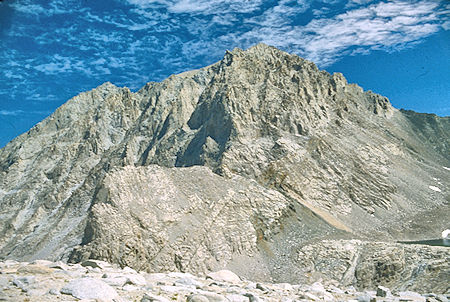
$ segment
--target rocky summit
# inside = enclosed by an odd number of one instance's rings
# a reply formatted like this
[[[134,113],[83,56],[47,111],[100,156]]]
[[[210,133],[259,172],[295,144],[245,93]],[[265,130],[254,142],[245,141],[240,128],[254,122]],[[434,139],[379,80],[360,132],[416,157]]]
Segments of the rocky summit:
[[[204,276],[212,271],[229,270],[246,279],[261,282],[308,284],[332,282],[341,287],[353,287],[357,290],[375,290],[382,285],[394,290],[449,294],[449,248],[397,243],[437,238],[448,225],[450,194],[450,118],[395,109],[386,98],[347,82],[341,73],[330,75],[310,62],[261,43],[245,51],[238,49],[226,53],[221,61],[205,68],[174,75],[159,83],[152,82],[136,92],[107,83],[73,98],[40,123],[5,146],[0,152],[0,259],[12,265],[39,260],[81,263],[95,259],[149,273],[174,272]],[[77,287],[95,286],[72,280],[60,291],[78,298]],[[191,296],[190,301],[220,301]]]

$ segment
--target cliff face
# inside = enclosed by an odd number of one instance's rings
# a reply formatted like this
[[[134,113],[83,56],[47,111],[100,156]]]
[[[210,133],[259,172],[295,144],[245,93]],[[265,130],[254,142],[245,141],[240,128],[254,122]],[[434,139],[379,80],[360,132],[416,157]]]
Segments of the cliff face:
[[[44,258],[80,260],[91,257],[149,270],[176,270],[200,272],[226,266],[265,278],[293,279],[298,267],[296,254],[305,243],[331,237],[391,240],[423,239],[437,236],[446,227],[450,196],[450,151],[450,118],[400,111],[391,106],[387,99],[347,82],[341,74],[332,75],[319,70],[313,63],[261,44],[244,51],[235,49],[214,65],[170,77],[161,83],[150,83],[135,93],[108,83],[70,100],[48,118],[0,150],[0,232],[0,257],[24,260]],[[242,263],[256,264],[243,267]]]

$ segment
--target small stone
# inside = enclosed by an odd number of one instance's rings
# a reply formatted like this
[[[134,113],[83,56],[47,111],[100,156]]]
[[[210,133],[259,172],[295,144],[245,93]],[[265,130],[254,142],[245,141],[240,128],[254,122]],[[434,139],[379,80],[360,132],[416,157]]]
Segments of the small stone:
[[[211,292],[199,290],[198,293],[199,294],[205,296],[211,302],[227,302],[227,299],[224,297],[218,294]]]
[[[347,294],[354,294],[356,293],[356,289],[352,286],[351,286],[347,288],[344,292]]]
[[[189,288],[185,288],[177,286],[173,286],[163,285],[164,286],[160,286],[161,291],[163,291],[167,293],[178,293],[183,291],[187,291],[191,292],[191,289]]]
[[[70,281],[66,286],[61,289],[61,293],[67,294],[79,299],[89,299],[110,300],[115,299],[119,297],[115,289],[110,286],[104,282],[100,280],[91,278],[82,278]]]
[[[265,292],[266,291],[268,291],[268,289],[263,285],[259,283],[256,284],[256,289],[258,289]]]
[[[326,292],[324,294],[323,292],[322,299],[325,301],[333,301],[335,300],[333,296],[334,295],[329,294],[331,293]]]
[[[20,263],[14,260],[13,260],[8,259],[4,261],[3,264],[8,267],[9,266],[13,266],[18,264]]]
[[[70,266],[61,261],[58,261],[58,262],[50,264],[49,267],[51,268],[63,270],[67,271],[70,270]]]
[[[239,277],[234,273],[228,270],[220,270],[220,271],[208,273],[207,277],[216,281],[232,283],[238,283],[241,281]]]
[[[254,282],[248,281],[248,282],[245,286],[244,288],[248,290],[252,290],[256,289],[256,283]]]
[[[133,274],[137,274],[136,270],[133,269],[127,266],[128,267],[124,267],[122,271],[125,273]]]
[[[112,266],[112,265],[104,261],[97,260],[91,259],[84,261],[80,264],[84,267],[100,268],[101,269],[111,268]]]
[[[102,278],[102,281],[111,286],[121,287],[125,285],[126,284],[128,280],[126,277],[122,276],[116,276],[114,277],[106,278]]]
[[[152,274],[147,274],[147,279],[152,281],[156,281],[165,279],[167,278],[166,274],[160,273],[150,273]]]
[[[258,297],[251,293],[247,293],[243,295],[246,296],[249,300],[249,302],[260,302],[260,301],[259,297]]]
[[[42,266],[46,266],[48,267],[54,264],[52,261],[46,260],[35,260],[30,264],[34,264]]]
[[[279,283],[275,285],[277,286],[277,287],[284,290],[291,291],[293,290],[293,288],[291,284],[287,283]]]
[[[199,295],[195,294],[193,295],[189,295],[186,300],[186,302],[209,302],[209,299],[202,295]]]
[[[21,289],[23,290],[21,291],[27,292],[30,288],[30,287],[35,281],[35,277],[33,276],[23,276],[25,277],[20,277],[14,278],[13,283],[13,284]]]
[[[140,289],[140,287],[130,284],[127,284],[125,285],[121,288],[125,291],[129,291],[128,292],[132,291],[136,291]]]
[[[97,268],[89,267],[88,265],[87,269],[89,273],[96,273],[100,274],[102,273],[102,269],[101,268]]]
[[[178,279],[175,281],[175,285],[178,284],[189,286],[200,287],[204,286],[203,285],[202,283],[191,278],[185,277]]]
[[[448,302],[448,299],[445,295],[441,294],[437,294],[436,297],[437,300],[443,302]]]
[[[8,286],[9,282],[9,278],[5,276],[0,276],[0,289],[4,287]]]
[[[310,287],[310,291],[312,291],[322,293],[326,291],[324,287],[321,282],[317,282],[313,283]]]
[[[361,295],[357,297],[357,301],[360,302],[375,302],[376,300],[376,298],[366,293],[366,294]]]
[[[149,293],[146,293],[140,301],[141,302],[169,302],[171,301],[166,298],[161,296],[157,296]]]
[[[242,287],[237,287],[233,286],[226,289],[226,291],[227,293],[232,294],[237,294],[242,295],[246,293],[246,290],[241,288]]]
[[[306,292],[301,295],[300,295],[302,299],[308,299],[314,301],[320,301],[320,298],[316,296],[311,293],[307,292]]]
[[[167,275],[168,277],[173,278],[195,278],[192,274],[188,273],[174,272],[169,272]]]
[[[379,286],[377,287],[376,296],[381,297],[388,297],[386,296],[390,295],[390,291],[389,288],[388,288],[381,286]]]
[[[18,273],[26,274],[30,274],[34,275],[39,274],[51,274],[53,271],[54,270],[46,266],[36,264],[32,264],[30,265],[20,266],[17,270]]]
[[[39,288],[33,287],[34,288],[30,288],[27,292],[26,295],[29,296],[41,297],[47,294],[48,293],[47,289],[43,288]]]
[[[59,295],[60,294],[59,290],[53,288],[51,289],[50,289],[48,293],[51,295]]]
[[[231,302],[249,302],[249,298],[245,296],[237,294],[228,294],[230,295],[226,295],[226,299]]]
[[[145,286],[147,283],[145,277],[141,276],[143,275],[136,274],[132,274],[134,275],[127,275],[126,278],[127,279],[126,282],[127,284],[131,284],[139,286]]]
[[[418,293],[410,291],[403,291],[405,292],[400,292],[398,293],[399,299],[399,301],[410,301],[423,302],[427,301],[425,300],[427,299]]]
[[[345,292],[341,289],[335,286],[330,286],[329,288],[329,292],[340,294],[344,294]]]

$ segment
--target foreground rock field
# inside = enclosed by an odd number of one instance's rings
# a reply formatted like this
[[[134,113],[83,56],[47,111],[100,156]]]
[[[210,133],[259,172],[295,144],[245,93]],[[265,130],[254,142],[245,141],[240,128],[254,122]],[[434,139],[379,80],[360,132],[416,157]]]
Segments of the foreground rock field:
[[[379,286],[371,291],[359,292],[354,287],[338,288],[336,282],[316,282],[312,284],[264,283],[259,283],[241,278],[232,272],[227,270],[210,273],[203,277],[198,277],[188,273],[173,272],[169,273],[149,273],[139,272],[127,267],[122,269],[106,262],[95,260],[88,260],[78,264],[68,264],[43,260],[37,260],[30,263],[11,261],[0,262],[0,301],[107,301],[122,302],[129,301],[152,302],[182,301],[201,302],[219,302],[223,301],[238,302],[277,301],[422,301],[448,301],[449,295],[426,293],[421,294],[409,291],[401,292],[392,292],[387,288]]]

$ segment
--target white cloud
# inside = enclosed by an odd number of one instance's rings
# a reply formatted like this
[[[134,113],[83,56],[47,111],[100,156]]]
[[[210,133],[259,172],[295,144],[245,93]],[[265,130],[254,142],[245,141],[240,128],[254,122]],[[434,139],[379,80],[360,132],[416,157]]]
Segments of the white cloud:
[[[276,5],[267,9],[262,15],[252,18],[249,20],[245,20],[246,23],[253,23],[260,26],[271,28],[289,26],[292,21],[291,18],[303,13],[310,7],[310,3],[305,2],[301,2],[290,0],[282,0]]]
[[[7,116],[16,116],[24,113],[24,111],[22,110],[0,110],[0,115]]]
[[[0,115],[3,116],[11,116],[30,115],[47,115],[51,113],[48,111],[42,111],[30,110],[32,111],[26,110],[28,111],[17,109],[19,110],[0,110]]]
[[[54,75],[60,73],[70,72],[72,70],[71,61],[69,58],[60,56],[61,55],[55,55],[55,56],[51,58],[51,62],[46,63],[35,66],[33,67],[38,71],[39,71],[48,75]]]
[[[10,4],[10,5],[15,11],[24,14],[37,17],[42,16],[49,16],[61,14],[68,14],[72,13],[76,11],[85,11],[82,9],[78,9],[76,1],[72,0],[52,0],[47,2],[45,6],[43,5],[36,4],[36,1],[28,0],[20,0]]]
[[[110,69],[106,67],[101,66],[97,66],[95,69],[100,72],[101,75],[110,75],[111,73]]]
[[[53,75],[59,73],[65,72],[69,70],[70,68],[70,66],[63,64],[52,62],[50,63],[43,64],[36,66],[35,65],[35,69],[48,75]]]
[[[436,12],[438,6],[437,2],[423,1],[393,1],[388,3],[381,2],[365,7],[356,8],[329,18],[314,19],[305,26],[283,26],[275,30],[266,24],[259,28],[254,29],[241,35],[241,39],[250,41],[257,40],[293,51],[323,66],[329,65],[337,60],[343,55],[352,54],[352,48],[357,48],[359,53],[365,52],[364,50],[384,49],[388,51],[407,47],[409,43],[414,43],[438,31],[443,22]],[[275,11],[271,11],[271,19],[282,18]]]
[[[366,5],[372,2],[374,2],[374,0],[350,0],[349,2],[348,0],[347,7],[351,7],[357,5]]]
[[[155,5],[164,7],[169,11],[173,13],[187,13],[192,14],[213,15],[231,13],[250,13],[260,8],[264,1],[265,0],[126,0],[131,4],[144,9],[155,7]]]
[[[47,12],[42,6],[34,4],[27,4],[15,3],[10,6],[12,7],[18,12],[26,14],[35,15],[47,14]]]
[[[100,58],[96,60],[91,62],[91,64],[96,65],[103,65],[107,62],[106,61],[104,58]]]
[[[214,0],[126,0],[137,8],[133,11],[148,20],[139,24],[127,25],[129,29],[147,29],[166,23],[166,31],[187,30],[194,38],[181,42],[183,54],[188,59],[192,56],[213,57],[227,49],[237,46],[244,48],[260,42],[264,42],[294,52],[311,60],[323,67],[334,62],[344,55],[363,53],[368,53],[372,50],[394,51],[410,46],[443,28],[448,28],[448,15],[440,3],[433,0],[418,0],[414,1],[398,0],[383,2],[372,0],[348,0],[345,13],[336,14],[329,5],[337,5],[337,0],[321,0],[324,5],[321,9],[312,11],[315,16],[307,25],[300,25],[295,22],[311,7],[312,0],[279,0],[276,5],[264,6],[265,0],[236,1]],[[165,21],[161,21],[152,8],[164,7],[171,15],[164,14]],[[248,19],[241,14],[254,11],[254,16]],[[177,29],[167,20],[179,20]],[[218,27],[223,29],[221,33],[217,34]],[[134,52],[132,46],[128,50]]]
[[[11,70],[3,70],[3,73],[4,77],[8,78],[9,79],[24,79],[24,78],[21,74],[17,74],[15,73]]]
[[[80,72],[88,76],[93,76],[97,74],[92,69],[89,65],[93,66],[94,69],[98,71],[102,74],[111,74],[110,70],[103,66],[107,62],[104,58],[96,59],[92,59],[89,61],[75,56],[73,57],[64,57],[59,55],[55,55],[51,57],[48,56],[40,59],[41,64],[37,64],[33,63],[32,68],[35,70],[43,73],[50,76],[57,75],[64,75],[69,73]]]
[[[442,24],[442,28],[445,30],[450,30],[450,21],[447,21]]]

